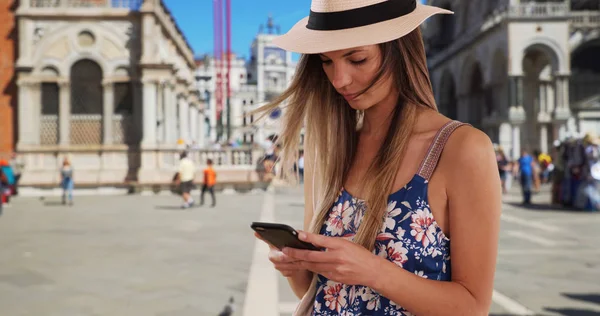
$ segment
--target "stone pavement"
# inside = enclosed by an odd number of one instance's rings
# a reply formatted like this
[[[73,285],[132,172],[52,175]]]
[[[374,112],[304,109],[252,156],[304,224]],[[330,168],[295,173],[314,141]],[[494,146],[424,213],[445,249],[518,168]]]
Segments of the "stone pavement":
[[[600,247],[597,243],[600,239],[600,213],[592,213],[554,209],[546,204],[550,197],[547,187],[533,197],[533,202],[537,204],[528,209],[522,208],[518,203],[520,196],[517,186],[505,198],[501,226],[501,234],[493,300],[490,312],[492,316],[543,315],[585,316],[600,315]],[[277,195],[276,204],[277,213],[276,220],[298,227],[302,227],[302,192],[298,190],[288,190]],[[279,279],[281,316],[291,315],[297,300],[287,284],[287,280],[280,275]]]
[[[218,203],[216,208],[203,207],[186,210],[179,209],[180,201],[176,196],[105,196],[76,198],[74,207],[61,206],[57,197],[43,201],[31,198],[17,198],[0,218],[0,316],[70,316],[89,315],[158,316],[217,315],[232,295],[237,305],[242,307],[254,240],[248,224],[259,216],[264,195],[247,194],[237,196],[217,195]]]
[[[99,196],[77,197],[75,207],[63,207],[56,196],[45,200],[24,197],[16,199],[0,218],[0,315],[13,316],[27,315],[44,316],[99,315],[156,316],[218,315],[232,295],[235,301],[236,315],[253,316],[290,315],[297,301],[284,278],[274,272],[264,254],[264,245],[256,242],[249,227],[250,222],[266,218],[298,227],[302,226],[303,198],[300,188],[278,189],[276,193],[218,194],[218,206],[214,209],[207,207],[180,210],[177,196],[165,195],[141,196]],[[506,199],[502,217],[502,227],[493,305],[489,313],[496,316],[515,315],[600,315],[600,214],[555,210],[545,206],[525,210],[517,204],[518,192],[512,192]],[[534,202],[541,203],[548,194],[542,193],[534,196]]]

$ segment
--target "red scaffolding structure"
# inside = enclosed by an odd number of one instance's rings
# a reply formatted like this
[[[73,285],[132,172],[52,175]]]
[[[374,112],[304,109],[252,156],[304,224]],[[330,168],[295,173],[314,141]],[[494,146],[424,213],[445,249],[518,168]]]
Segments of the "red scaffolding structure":
[[[227,114],[227,141],[231,136],[230,113],[230,108],[231,84],[230,80],[231,64],[231,0],[213,0],[214,55],[215,63],[215,95],[218,139],[220,139],[223,133],[223,119],[222,114],[224,106],[227,106],[226,112]],[[225,38],[226,50],[223,52],[224,44],[223,31],[225,28]],[[222,6],[225,1],[225,8]]]

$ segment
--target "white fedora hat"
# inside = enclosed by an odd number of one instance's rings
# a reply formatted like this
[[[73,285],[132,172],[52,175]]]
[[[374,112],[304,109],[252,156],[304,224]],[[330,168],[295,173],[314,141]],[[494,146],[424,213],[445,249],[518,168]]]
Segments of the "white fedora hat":
[[[312,0],[310,15],[297,22],[286,34],[276,37],[272,43],[288,51],[307,54],[313,54],[387,42],[400,38],[414,30],[425,20],[435,14],[453,14],[452,11],[432,6],[419,4],[416,0]]]

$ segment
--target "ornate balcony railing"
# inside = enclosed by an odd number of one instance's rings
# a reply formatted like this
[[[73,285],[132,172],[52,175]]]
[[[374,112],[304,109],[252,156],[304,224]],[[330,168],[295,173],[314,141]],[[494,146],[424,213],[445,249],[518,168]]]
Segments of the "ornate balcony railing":
[[[519,17],[530,18],[537,18],[560,17],[566,17],[569,12],[569,5],[566,3],[539,3],[529,2],[509,6],[508,16],[515,18]]]
[[[107,8],[122,9],[139,10],[143,1],[144,0],[30,0],[30,6],[34,8]]]
[[[596,28],[600,27],[600,11],[572,11],[570,14],[570,18],[571,28],[575,29],[586,28]]]
[[[600,27],[600,11],[573,11],[569,10],[569,6],[566,2],[558,3],[536,3],[531,2],[513,5],[496,10],[493,14],[487,17],[483,22],[472,26],[459,37],[454,39],[451,45],[446,47],[442,50],[436,52],[430,57],[429,62],[431,68],[434,68],[443,63],[459,52],[465,47],[476,41],[487,33],[507,20],[515,20],[519,21],[526,20],[563,19],[569,22],[572,29],[583,28],[596,28]]]

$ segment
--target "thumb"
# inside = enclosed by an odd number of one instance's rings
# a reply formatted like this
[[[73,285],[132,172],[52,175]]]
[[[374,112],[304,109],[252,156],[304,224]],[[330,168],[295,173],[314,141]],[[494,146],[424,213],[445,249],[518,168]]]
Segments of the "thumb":
[[[303,231],[298,231],[298,236],[300,240],[310,243],[318,247],[323,248],[335,248],[336,242],[335,238],[312,233]]]

